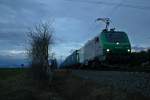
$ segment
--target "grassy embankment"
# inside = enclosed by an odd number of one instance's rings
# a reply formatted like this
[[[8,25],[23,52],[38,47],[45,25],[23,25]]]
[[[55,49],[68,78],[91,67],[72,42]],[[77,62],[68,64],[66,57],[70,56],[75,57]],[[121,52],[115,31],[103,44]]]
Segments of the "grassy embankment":
[[[127,93],[126,90],[115,90],[113,87],[106,84],[105,87],[103,84],[103,86],[94,82],[89,80],[85,80],[81,79],[78,77],[71,75],[71,72],[61,71],[54,72],[53,79],[53,81],[48,85],[42,86],[44,85],[39,85],[40,83],[34,80],[34,81],[27,75],[28,71],[28,69],[0,69],[0,100],[150,100],[150,97],[146,97],[137,92],[133,93]]]
[[[60,96],[64,98],[64,100],[150,100],[150,95],[149,97],[147,96],[142,95],[141,93],[137,91],[130,93],[125,90],[127,89],[116,89],[108,83],[109,84],[102,85],[101,83],[97,83],[93,81],[89,80],[88,79],[84,80],[78,77],[71,75],[71,72],[59,72],[61,73],[56,73],[54,78],[53,87]]]
[[[29,69],[11,68],[13,69],[2,68],[4,69],[0,69],[0,100],[53,100],[53,98],[57,98],[57,96],[55,96],[55,93],[50,91],[50,89],[48,85],[47,86],[40,83],[35,80],[32,79],[28,74]],[[58,98],[57,100],[59,100]]]

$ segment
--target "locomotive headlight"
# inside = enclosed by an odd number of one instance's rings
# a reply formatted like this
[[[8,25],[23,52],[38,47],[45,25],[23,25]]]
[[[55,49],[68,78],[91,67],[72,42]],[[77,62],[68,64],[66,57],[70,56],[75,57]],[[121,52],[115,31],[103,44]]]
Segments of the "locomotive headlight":
[[[117,45],[119,45],[119,42],[116,42]]]
[[[126,51],[130,52],[132,50],[129,49]]]
[[[106,49],[107,52],[111,51],[109,50],[111,49]]]

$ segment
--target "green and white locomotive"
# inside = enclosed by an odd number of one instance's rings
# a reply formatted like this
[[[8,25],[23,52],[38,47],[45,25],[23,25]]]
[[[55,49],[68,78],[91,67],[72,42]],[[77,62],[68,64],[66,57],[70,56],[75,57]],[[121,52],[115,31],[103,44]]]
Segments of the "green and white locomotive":
[[[128,56],[131,52],[131,45],[128,37],[126,33],[122,31],[115,31],[115,29],[111,29],[109,30],[108,28],[110,21],[108,18],[105,18],[103,19],[100,18],[96,20],[101,20],[105,22],[106,24],[106,28],[97,36],[88,41],[85,45],[78,50],[74,51],[72,54],[67,57],[61,65],[61,67],[67,67],[72,68],[72,67],[76,68],[86,66],[90,66],[92,64],[96,64],[100,66],[100,64],[101,62],[118,61],[118,62],[123,59],[127,59]]]

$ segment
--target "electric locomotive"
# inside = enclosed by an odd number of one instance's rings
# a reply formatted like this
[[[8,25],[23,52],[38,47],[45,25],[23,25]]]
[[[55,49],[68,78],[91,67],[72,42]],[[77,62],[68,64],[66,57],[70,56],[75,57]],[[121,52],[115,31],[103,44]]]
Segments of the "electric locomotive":
[[[127,35],[125,32],[119,31],[109,30],[111,31],[103,31],[100,36],[101,42],[103,48],[103,52],[105,56],[107,61],[111,61],[115,60],[114,61],[116,60],[117,62],[121,62],[121,60],[127,60],[130,55],[131,51],[131,47],[128,36]]]
[[[122,31],[115,31],[115,29],[111,29],[109,30],[108,28],[110,21],[108,18],[99,18],[98,21],[100,20],[106,23],[106,28],[97,36],[88,41],[85,45],[78,50],[74,51],[72,54],[67,57],[61,65],[63,67],[71,68],[75,68],[84,67],[82,66],[90,67],[94,65],[94,66],[96,65],[100,66],[101,62],[119,62],[125,59],[127,59],[131,52],[131,47],[129,39],[126,33]]]

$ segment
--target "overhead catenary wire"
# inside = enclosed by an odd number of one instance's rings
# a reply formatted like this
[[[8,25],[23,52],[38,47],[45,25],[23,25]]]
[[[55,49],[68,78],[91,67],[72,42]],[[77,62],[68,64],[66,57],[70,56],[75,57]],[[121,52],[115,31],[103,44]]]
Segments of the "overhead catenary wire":
[[[136,3],[132,4],[131,4],[125,0],[120,1],[122,2],[117,2],[109,1],[111,2],[106,1],[102,0],[104,1],[100,1],[96,0],[98,1],[88,0],[62,0],[64,1],[77,3],[81,3],[85,4],[86,3],[92,5],[101,5],[113,7],[109,13],[106,17],[109,16],[110,17],[111,15],[111,18],[113,14],[114,16],[114,14],[118,8],[129,8],[138,10],[149,11],[150,10],[150,6],[147,6],[140,4],[137,5]],[[112,26],[114,27],[115,26],[111,21]]]
[[[111,11],[109,12],[107,16],[111,17],[110,16],[112,17],[118,8],[122,7],[126,8],[130,8],[140,10],[149,11],[150,10],[150,6],[146,6],[134,4],[135,5],[131,4],[130,4],[126,2],[125,1],[127,0],[123,0],[118,3],[114,2],[100,1],[94,1],[90,0],[92,1],[88,0],[65,0],[63,1],[74,2],[85,3],[99,5],[112,6],[113,7]],[[111,21],[112,26],[114,27],[115,26]]]
[[[109,12],[107,16],[111,16],[112,17],[115,13],[126,0],[121,0],[120,3],[116,4],[112,9],[110,12],[110,14]],[[112,26],[115,28],[115,26],[111,20],[110,21]]]
[[[143,10],[150,10],[150,6],[148,6],[136,5],[121,3],[110,2],[102,1],[96,1],[82,0],[66,0],[64,1],[74,2],[87,3],[100,5],[113,6],[125,7],[130,8],[138,9]]]
[[[121,0],[120,3],[116,4],[112,9],[108,16],[111,16],[112,17],[116,11],[116,10],[120,8],[120,6],[127,0]]]

